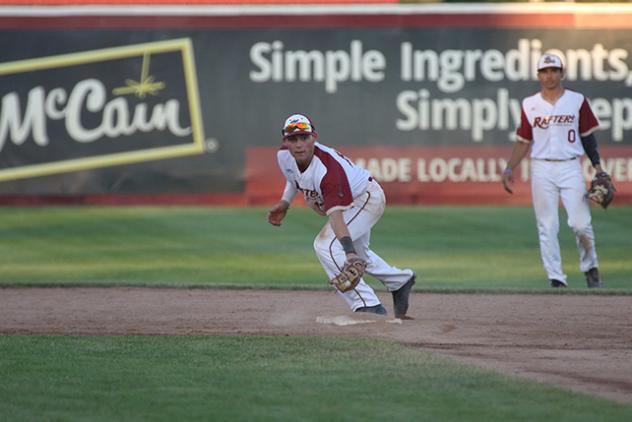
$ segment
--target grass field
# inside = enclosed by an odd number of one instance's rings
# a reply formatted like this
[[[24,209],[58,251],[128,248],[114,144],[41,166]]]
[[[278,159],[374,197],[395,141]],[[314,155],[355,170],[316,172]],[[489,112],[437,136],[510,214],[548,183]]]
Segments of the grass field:
[[[521,380],[514,380],[389,342],[340,338],[270,337],[6,337],[0,339],[2,382],[0,386],[0,419],[13,421],[72,420],[106,421],[130,420],[179,421],[186,420],[221,421],[351,421],[361,420],[418,421],[526,421],[545,420],[568,421],[628,421],[632,407],[578,394],[572,394],[552,387]]]
[[[5,336],[0,337],[0,420],[16,421],[65,420],[238,420],[302,420],[487,421],[491,420],[628,421],[632,415],[632,406],[491,373],[392,342],[353,338],[253,337],[173,337],[151,336],[101,337]],[[185,207],[51,208],[0,208],[0,286],[147,286],[324,289],[329,288],[310,245],[324,220],[305,209],[293,209],[281,229],[266,224],[264,208],[207,208]],[[417,291],[550,292],[540,261],[533,214],[529,207],[391,207],[373,231],[372,248],[395,265],[414,268],[420,276]],[[606,287],[599,294],[628,294],[632,292],[631,228],[632,208],[614,207],[606,213],[595,209],[593,214],[602,271]],[[562,216],[561,241],[566,270],[572,287],[566,294],[588,293],[577,265],[577,249]]]
[[[53,207],[49,208],[0,208],[0,257],[2,264],[0,285],[115,285],[226,286],[325,289],[329,287],[312,249],[312,241],[325,219],[304,208],[292,209],[282,227],[276,228],[266,223],[266,210],[262,208],[204,208],[186,207],[76,208]],[[396,266],[414,268],[420,276],[417,289],[444,290],[528,290],[548,289],[547,282],[540,260],[533,211],[526,207],[391,207],[372,232],[372,249]],[[607,291],[632,291],[631,235],[632,207],[614,207],[606,212],[594,210],[593,217],[601,268]],[[578,268],[578,252],[562,211],[560,237],[565,270],[571,287],[584,291],[585,282]],[[373,280],[373,287],[382,287]]]

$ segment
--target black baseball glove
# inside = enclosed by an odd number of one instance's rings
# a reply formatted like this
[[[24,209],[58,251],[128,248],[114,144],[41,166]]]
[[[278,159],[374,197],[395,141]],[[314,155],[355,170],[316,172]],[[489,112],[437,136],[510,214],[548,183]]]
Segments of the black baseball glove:
[[[591,182],[587,195],[588,199],[598,204],[605,209],[607,208],[614,198],[616,190],[610,176],[605,172],[600,172],[595,175]]]

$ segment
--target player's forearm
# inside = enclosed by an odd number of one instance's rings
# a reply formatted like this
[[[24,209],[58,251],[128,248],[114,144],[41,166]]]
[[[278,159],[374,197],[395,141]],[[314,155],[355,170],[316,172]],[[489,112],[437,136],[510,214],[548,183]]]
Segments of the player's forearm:
[[[289,205],[297,194],[297,189],[295,185],[289,181],[286,181],[286,185],[284,189],[284,191],[282,195],[281,200],[287,202],[288,204]]]
[[[341,210],[337,210],[329,213],[329,220],[332,228],[337,239],[340,239],[344,237],[350,237],[350,233],[349,233],[347,225],[344,221],[343,214]]]
[[[290,202],[289,202],[284,199],[282,199],[277,203],[276,208],[282,211],[286,211],[288,210],[290,206]]]
[[[356,255],[356,252],[347,226],[344,221],[343,214],[341,210],[337,210],[329,214],[329,218],[330,224],[334,233],[336,237],[343,247],[344,250],[347,255],[352,254]]]
[[[586,154],[590,160],[593,166],[598,172],[601,171],[600,160],[600,155],[599,155],[597,142],[594,134],[590,132],[590,134],[586,136],[582,136],[581,139],[582,145]],[[599,169],[596,168],[599,167]]]
[[[530,148],[530,144],[523,142],[516,142],[513,149],[509,160],[507,163],[506,169],[512,170],[515,169],[522,160],[527,154]]]

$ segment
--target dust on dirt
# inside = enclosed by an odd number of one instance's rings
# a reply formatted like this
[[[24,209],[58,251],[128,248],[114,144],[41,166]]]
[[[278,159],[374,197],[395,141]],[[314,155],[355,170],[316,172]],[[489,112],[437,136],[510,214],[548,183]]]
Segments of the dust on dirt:
[[[125,288],[0,288],[0,334],[117,335],[305,335],[367,336],[391,340],[507,374],[521,376],[626,403],[632,403],[632,296],[581,295],[447,294],[413,293],[411,297],[411,321],[394,321],[391,317],[351,314],[335,293],[305,291]],[[390,293],[378,293],[383,302],[392,314]],[[352,323],[335,324],[337,320]]]

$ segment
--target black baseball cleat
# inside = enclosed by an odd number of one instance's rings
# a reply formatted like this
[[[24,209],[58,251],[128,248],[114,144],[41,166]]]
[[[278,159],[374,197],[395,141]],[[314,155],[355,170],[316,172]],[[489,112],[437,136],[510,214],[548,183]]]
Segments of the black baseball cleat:
[[[354,312],[361,312],[372,313],[382,315],[387,315],[387,311],[386,310],[381,303],[377,305],[366,307],[362,307],[355,310]]]
[[[587,287],[590,288],[601,288],[603,284],[602,283],[598,269],[595,267],[584,273],[586,277]]]
[[[567,287],[566,284],[561,281],[555,279],[551,279],[550,282],[551,287],[556,288],[563,288]]]
[[[414,319],[406,315],[408,310],[410,293],[415,282],[416,278],[416,274],[414,271],[413,274],[409,280],[401,287],[397,290],[392,292],[394,307],[395,318],[404,319]]]

